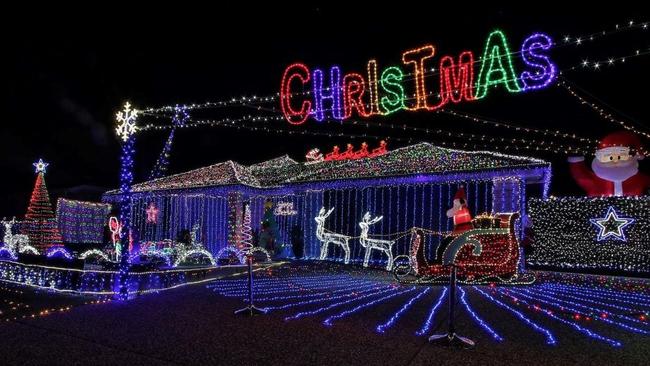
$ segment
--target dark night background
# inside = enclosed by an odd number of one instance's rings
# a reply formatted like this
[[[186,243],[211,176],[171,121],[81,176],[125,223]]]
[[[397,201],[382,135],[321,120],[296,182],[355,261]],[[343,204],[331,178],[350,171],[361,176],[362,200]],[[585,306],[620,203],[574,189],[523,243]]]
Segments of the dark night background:
[[[344,72],[357,71],[364,74],[367,61],[376,57],[380,68],[401,64],[401,53],[431,42],[437,49],[431,66],[436,66],[441,55],[455,55],[468,48],[479,58],[488,33],[498,27],[505,31],[512,49],[518,49],[526,36],[540,30],[560,42],[565,34],[573,36],[614,29],[615,24],[650,21],[649,12],[627,7],[617,11],[598,6],[571,10],[543,3],[538,10],[474,9],[460,3],[454,8],[410,4],[374,5],[370,8],[333,5],[263,8],[251,5],[240,9],[168,9],[146,12],[116,7],[109,13],[98,7],[85,15],[33,14],[5,14],[3,25],[2,77],[1,180],[0,216],[24,215],[34,181],[32,163],[41,157],[51,164],[46,179],[53,203],[60,196],[98,199],[101,191],[118,187],[119,141],[114,133],[114,114],[127,99],[138,107],[209,101],[243,95],[269,95],[278,92],[283,69],[298,59],[313,68],[339,64]],[[204,128],[178,131],[172,153],[170,170],[171,174],[229,159],[248,164],[286,154],[300,161],[312,146],[327,150],[333,145],[361,141],[340,137],[291,136],[225,128]],[[482,101],[461,104],[451,109],[540,128],[559,129],[595,139],[618,129],[578,102],[557,86],[512,96],[496,90]],[[622,119],[643,125],[650,131],[647,85],[650,80],[650,56],[640,56],[614,66],[566,72],[563,76],[616,109],[607,109]],[[551,57],[561,69],[579,64],[583,59],[600,60],[648,50],[650,29],[620,32],[579,46],[567,46],[552,50]],[[504,131],[478,125],[443,114],[401,112],[380,120],[386,123],[406,124],[497,136]],[[146,177],[166,139],[168,132],[152,132],[137,138],[136,182]],[[439,141],[440,137],[381,129],[356,129],[335,124],[318,127],[311,121],[299,128],[280,121],[269,127],[412,137],[414,141]],[[553,194],[581,194],[568,175],[564,155],[505,151],[514,154],[534,155],[554,162]],[[218,116],[251,114],[251,110],[220,111]],[[390,142],[390,148],[402,147],[406,142]],[[641,161],[642,170],[650,169],[650,161]],[[519,73],[522,69],[520,60],[514,66]],[[378,141],[368,138],[371,147]],[[504,151],[498,144],[493,150]]]

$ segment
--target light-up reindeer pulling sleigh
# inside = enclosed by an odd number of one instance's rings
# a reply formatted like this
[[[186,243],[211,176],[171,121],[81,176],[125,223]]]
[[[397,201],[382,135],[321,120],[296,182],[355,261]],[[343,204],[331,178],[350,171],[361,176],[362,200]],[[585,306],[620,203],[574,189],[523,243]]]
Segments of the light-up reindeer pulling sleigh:
[[[425,252],[425,231],[414,227],[412,231],[409,255],[401,255],[394,258],[393,265],[393,275],[400,283],[445,283],[449,281],[450,266],[455,264],[459,281],[465,283],[530,283],[534,281],[534,277],[530,275],[523,276],[518,270],[520,246],[515,230],[515,221],[519,217],[519,213],[507,213],[489,217],[478,218],[474,220],[474,228],[455,236],[441,253],[439,258],[428,261]]]

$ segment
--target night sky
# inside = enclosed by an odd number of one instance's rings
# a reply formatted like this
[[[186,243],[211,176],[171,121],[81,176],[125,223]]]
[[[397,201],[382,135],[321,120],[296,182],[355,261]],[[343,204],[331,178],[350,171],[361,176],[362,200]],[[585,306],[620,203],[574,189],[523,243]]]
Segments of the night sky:
[[[344,73],[354,71],[364,74],[368,59],[377,58],[380,68],[401,64],[401,52],[427,44],[436,46],[435,66],[443,55],[456,55],[464,50],[472,50],[478,59],[489,31],[499,28],[505,31],[511,47],[517,50],[528,35],[540,30],[560,42],[564,35],[577,36],[614,28],[616,24],[650,21],[650,13],[627,7],[621,11],[608,8],[569,11],[539,3],[539,11],[515,11],[497,8],[471,9],[468,4],[450,8],[397,3],[366,8],[339,7],[334,5],[262,9],[252,5],[239,9],[166,9],[148,12],[93,9],[90,15],[22,14],[3,22],[2,89],[3,119],[0,137],[2,184],[0,216],[24,216],[34,179],[32,163],[42,157],[51,164],[46,179],[53,201],[60,196],[98,200],[102,191],[118,186],[119,142],[114,133],[114,114],[127,99],[138,108],[215,100],[244,95],[266,96],[278,92],[283,69],[294,60],[325,69],[338,64]],[[300,161],[312,146],[327,150],[333,145],[362,141],[343,137],[292,136],[223,128],[202,128],[178,131],[172,153],[170,169],[171,174],[230,159],[248,164],[287,154]],[[618,129],[581,105],[562,88],[555,86],[543,90],[513,95],[494,90],[485,100],[455,105],[451,109],[538,128],[559,129],[595,139]],[[618,117],[650,131],[647,85],[650,80],[650,55],[629,59],[623,64],[565,72],[564,77],[600,100]],[[648,50],[650,29],[620,32],[579,46],[572,45],[555,49],[550,54],[560,69],[577,65],[583,60],[600,60]],[[401,112],[376,121],[498,136],[503,130],[488,128],[443,114]],[[435,143],[441,137],[381,129],[367,129],[332,123],[318,126],[312,119],[303,126],[291,126],[285,122],[275,122],[266,127],[405,137]],[[146,178],[167,137],[167,132],[152,132],[137,138],[136,182]],[[580,194],[567,173],[566,155],[523,153],[551,160],[554,168],[553,194]],[[257,112],[248,108],[207,112],[201,116],[219,118]],[[650,161],[640,162],[643,170],[649,171]],[[408,144],[392,141],[390,149]],[[368,138],[370,146],[378,141]],[[521,62],[514,67],[521,72]],[[504,151],[496,144],[494,151]]]

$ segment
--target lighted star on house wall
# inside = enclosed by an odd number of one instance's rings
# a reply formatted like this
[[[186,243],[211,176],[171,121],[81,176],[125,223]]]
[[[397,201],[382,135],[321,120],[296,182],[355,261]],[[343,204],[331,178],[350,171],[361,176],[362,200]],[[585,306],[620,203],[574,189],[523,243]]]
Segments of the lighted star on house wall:
[[[35,173],[46,173],[46,169],[49,165],[50,164],[45,162],[41,159],[38,160],[40,161],[33,163],[33,165],[35,168]]]
[[[159,211],[156,207],[152,201],[149,206],[145,211],[147,215],[147,220],[145,220],[149,223],[157,223],[158,219],[158,215]]]
[[[600,241],[608,239],[626,241],[625,233],[623,229],[632,224],[635,220],[631,218],[619,217],[613,206],[610,206],[607,211],[605,217],[590,219],[591,223],[598,227],[599,230],[597,240]]]

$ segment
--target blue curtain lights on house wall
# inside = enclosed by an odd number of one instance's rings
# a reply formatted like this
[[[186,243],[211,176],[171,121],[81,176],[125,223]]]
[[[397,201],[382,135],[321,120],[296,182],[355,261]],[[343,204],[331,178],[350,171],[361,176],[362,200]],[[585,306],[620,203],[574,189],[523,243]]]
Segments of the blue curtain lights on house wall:
[[[225,197],[199,193],[195,194],[163,194],[137,195],[133,197],[131,206],[132,214],[132,230],[134,237],[138,237],[143,246],[150,242],[157,243],[166,240],[176,241],[184,231],[190,231],[195,225],[199,225],[198,240],[214,255],[228,243],[228,230],[227,201]],[[158,210],[158,219],[155,223],[149,220],[146,211],[152,203]]]
[[[552,198],[547,200],[533,199],[529,200],[529,213],[533,223],[532,232],[532,250],[527,260],[529,264],[540,267],[600,271],[607,273],[650,273],[650,217],[646,216],[650,209],[650,196],[645,196],[631,197],[576,198]]]
[[[57,203],[57,221],[60,232],[65,243],[103,243],[104,235],[104,228],[106,225],[111,208],[110,204],[88,202],[71,200],[60,198]]]
[[[238,245],[244,205],[250,204],[252,233],[259,233],[267,200],[272,203],[280,237],[275,241],[282,247],[281,256],[292,256],[290,229],[297,225],[303,232],[305,257],[312,259],[320,257],[321,243],[316,236],[316,216],[321,208],[334,209],[325,224],[327,230],[356,238],[350,241],[352,263],[361,262],[365,252],[358,240],[361,231],[359,223],[366,212],[384,218],[371,227],[369,237],[385,236],[397,241],[394,247],[395,255],[408,253],[408,230],[419,226],[433,232],[451,231],[452,224],[445,214],[459,185],[466,186],[470,211],[475,215],[494,212],[525,211],[525,192],[529,184],[541,185],[537,192],[546,192],[550,173],[550,166],[541,160],[486,152],[469,152],[445,149],[423,143],[395,150],[373,158],[305,164],[297,162],[285,156],[247,167],[231,161],[134,185],[132,202],[133,229],[142,241],[158,241],[176,238],[179,231],[198,224],[202,235],[201,240],[214,256],[224,247]],[[147,221],[147,210],[152,203],[159,211],[158,223]],[[326,257],[335,260],[343,260],[341,247],[331,246]],[[375,265],[385,265],[386,256],[376,250],[370,260]],[[440,235],[432,235],[427,241],[427,254],[441,241]],[[113,191],[103,197],[107,201],[119,200],[119,192]]]

